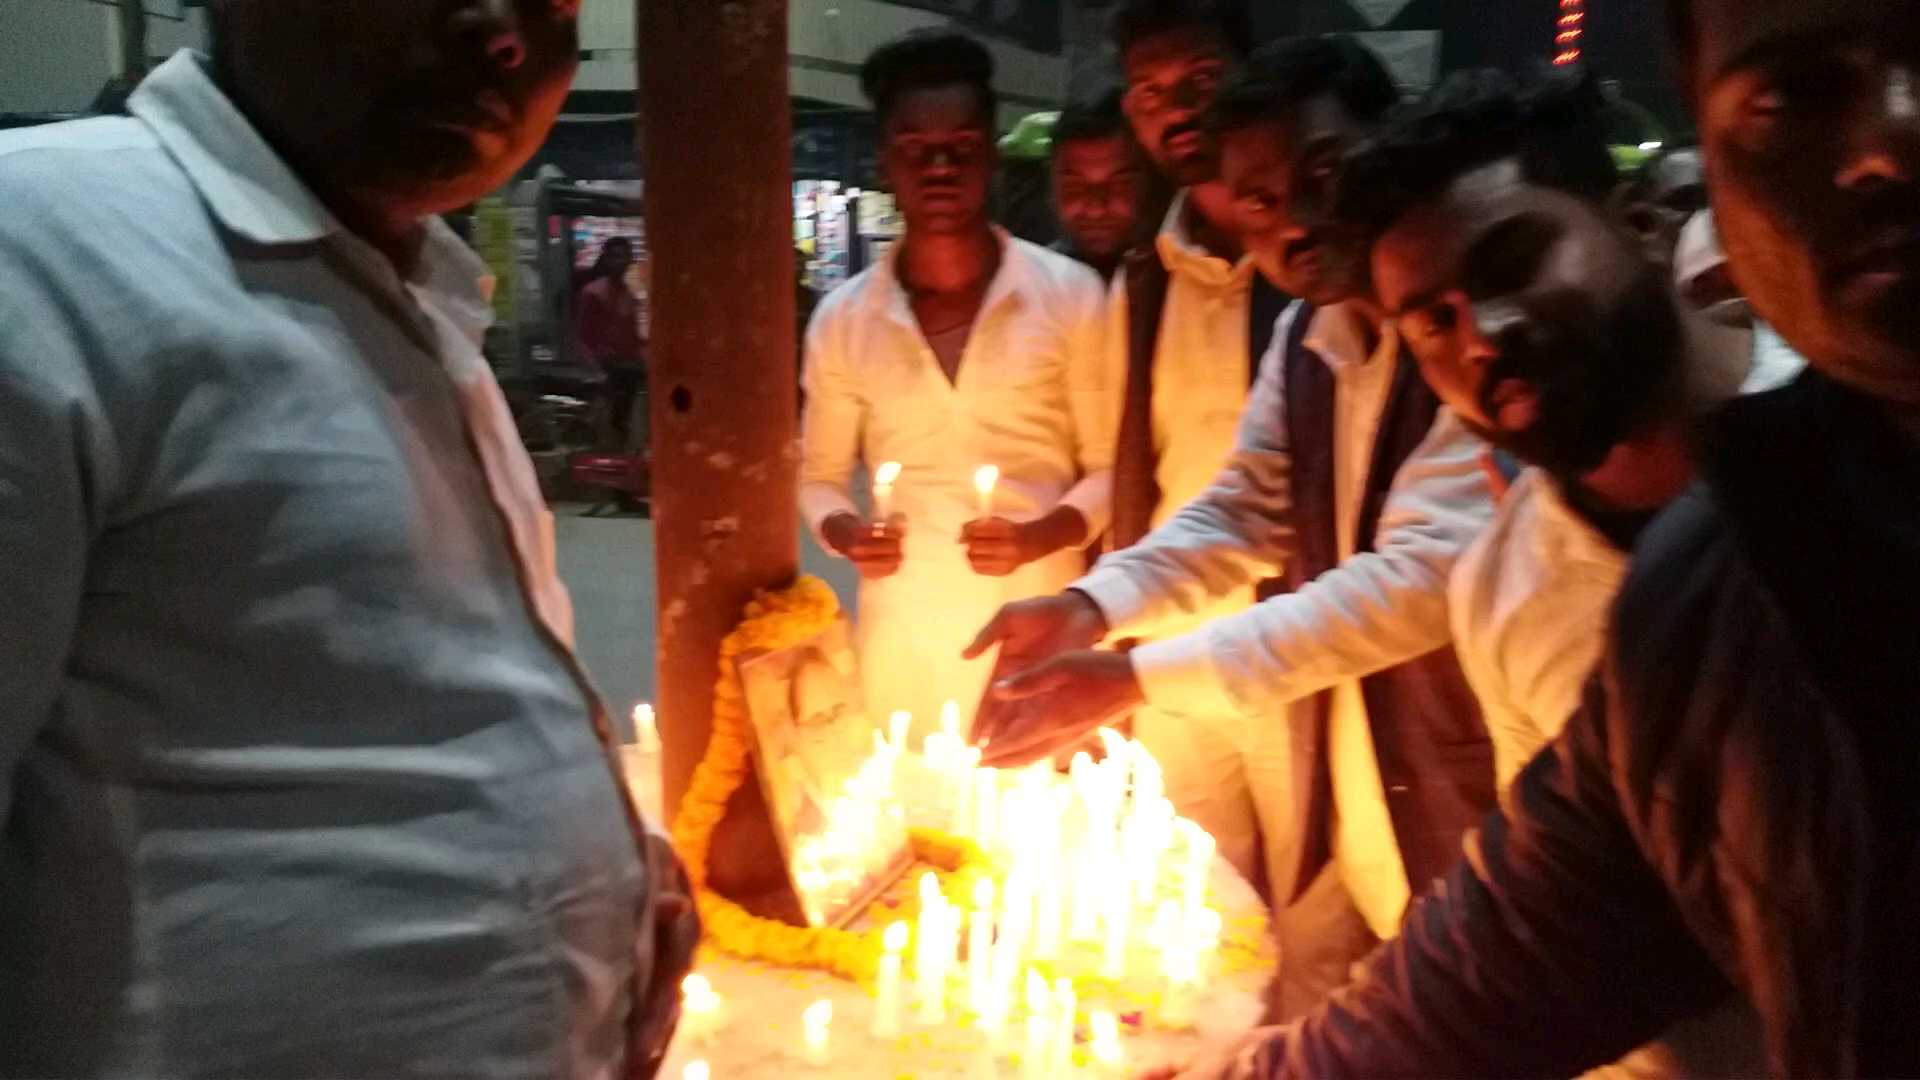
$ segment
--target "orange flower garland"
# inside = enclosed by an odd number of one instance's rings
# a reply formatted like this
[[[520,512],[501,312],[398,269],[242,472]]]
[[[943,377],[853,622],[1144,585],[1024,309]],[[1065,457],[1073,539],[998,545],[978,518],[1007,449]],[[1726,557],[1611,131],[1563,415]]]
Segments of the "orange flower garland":
[[[790,587],[762,592],[748,605],[742,623],[721,643],[709,744],[693,774],[672,826],[672,839],[692,881],[705,935],[712,944],[734,955],[787,967],[820,969],[859,981],[871,980],[883,948],[880,932],[804,927],[756,916],[708,887],[708,859],[713,832],[724,815],[728,800],[750,774],[753,737],[736,660],[743,654],[792,647],[826,631],[840,614],[836,597],[824,581],[803,575]],[[909,833],[914,857],[944,873],[943,890],[951,896],[965,895],[986,859],[971,840],[916,828]]]

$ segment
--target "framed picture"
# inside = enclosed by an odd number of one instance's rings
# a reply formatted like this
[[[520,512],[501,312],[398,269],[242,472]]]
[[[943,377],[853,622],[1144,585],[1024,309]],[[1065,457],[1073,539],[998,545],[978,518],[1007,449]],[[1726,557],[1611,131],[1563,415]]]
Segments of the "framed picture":
[[[905,817],[894,786],[895,755],[864,708],[859,671],[845,617],[818,636],[793,648],[745,655],[738,662],[746,702],[755,732],[757,772],[792,883],[810,926],[842,925],[908,868],[910,856]]]

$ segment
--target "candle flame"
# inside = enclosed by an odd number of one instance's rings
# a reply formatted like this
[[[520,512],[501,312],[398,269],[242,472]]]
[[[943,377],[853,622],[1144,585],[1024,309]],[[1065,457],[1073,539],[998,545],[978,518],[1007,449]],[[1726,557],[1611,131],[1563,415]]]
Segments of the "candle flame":
[[[1037,971],[1029,969],[1026,978],[1026,1002],[1029,1010],[1037,1012],[1046,1009],[1049,991],[1046,981]]]
[[[941,718],[941,728],[943,733],[952,736],[957,737],[959,733],[959,719],[960,713],[959,706],[956,701],[949,700],[942,705]]]
[[[700,998],[708,996],[713,992],[710,981],[703,975],[695,973],[687,975],[682,981],[681,986],[684,996],[691,998]]]
[[[974,904],[976,908],[984,911],[990,909],[994,903],[995,889],[993,879],[982,877],[975,883],[972,894]]]
[[[990,495],[995,489],[1000,477],[1000,470],[995,465],[984,465],[975,471],[974,480],[976,491],[983,496]]]
[[[710,1080],[711,1072],[709,1064],[704,1060],[696,1060],[687,1063],[682,1072],[683,1080]]]
[[[896,461],[890,461],[882,464],[877,468],[873,476],[873,481],[876,486],[890,486],[896,482],[902,470],[901,464]]]
[[[1112,1066],[1120,1064],[1122,1060],[1119,1026],[1116,1015],[1109,1011],[1100,1010],[1090,1013],[1091,1051],[1094,1058],[1103,1065]]]
[[[803,1013],[803,1022],[809,1029],[824,1029],[830,1025],[833,1014],[832,1002],[827,999],[820,999],[811,1004]]]
[[[908,939],[908,925],[903,921],[895,921],[886,928],[883,937],[883,944],[887,952],[897,954],[905,949]]]

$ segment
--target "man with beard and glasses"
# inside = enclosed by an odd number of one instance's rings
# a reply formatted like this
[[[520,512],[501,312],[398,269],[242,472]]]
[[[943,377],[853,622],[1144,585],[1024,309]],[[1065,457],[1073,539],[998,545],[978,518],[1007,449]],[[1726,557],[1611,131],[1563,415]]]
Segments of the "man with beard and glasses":
[[[1759,1013],[1772,1076],[1920,1076],[1920,1039],[1911,990],[1920,975],[1920,798],[1920,663],[1920,189],[1920,35],[1907,0],[1675,0],[1670,6],[1687,99],[1698,122],[1718,225],[1736,282],[1809,367],[1787,387],[1726,402],[1696,428],[1698,483],[1643,530],[1613,614],[1600,666],[1566,730],[1522,771],[1503,810],[1489,817],[1442,888],[1415,904],[1401,938],[1370,958],[1356,982],[1294,1028],[1273,1030],[1190,1077],[1564,1076],[1605,1061],[1736,994]]]
[[[1138,702],[1245,718],[1245,768],[1259,817],[1281,957],[1276,1011],[1295,1016],[1345,981],[1352,962],[1397,930],[1409,897],[1454,861],[1461,836],[1493,802],[1492,754],[1474,700],[1448,645],[1447,571],[1492,514],[1479,443],[1443,410],[1391,332],[1382,333],[1365,274],[1364,249],[1324,218],[1326,184],[1343,149],[1380,120],[1397,95],[1381,63],[1351,38],[1293,39],[1261,49],[1216,103],[1212,120],[1247,250],[1264,276],[1305,299],[1283,317],[1245,415],[1236,449],[1212,486],[1136,547],[1111,556],[1073,588],[1105,612],[1118,636],[1165,612],[1202,611],[1213,598],[1261,581],[1261,603],[1190,633],[1123,652],[1065,651],[1003,681],[996,693],[1027,708],[986,729],[988,760],[1017,760],[1051,748]],[[1017,629],[1044,601],[1009,608],[998,624]]]
[[[438,218],[505,183],[541,143],[560,109],[577,62],[577,3],[396,0],[216,0],[210,56],[176,54],[131,95],[129,114],[0,135],[0,721],[0,1074],[12,1076],[646,1076],[664,1050],[697,931],[674,858],[639,818],[620,781],[606,714],[572,651],[570,600],[555,571],[552,520],[478,342],[490,314],[483,265]]]
[[[1663,263],[1648,261],[1627,224],[1563,177],[1532,137],[1540,99],[1523,102],[1512,82],[1495,70],[1455,75],[1420,105],[1346,158],[1338,212],[1349,225],[1374,235],[1373,276],[1381,305],[1434,390],[1472,431],[1527,464],[1490,526],[1456,566],[1450,593],[1455,645],[1485,712],[1503,790],[1572,715],[1603,643],[1606,614],[1641,529],[1692,482],[1688,420],[1736,393],[1772,389],[1799,373],[1790,356],[1761,367],[1748,355],[1700,347],[1705,320],[1682,314]]]
[[[1227,459],[1255,377],[1287,298],[1259,274],[1235,237],[1232,194],[1218,177],[1218,152],[1204,125],[1205,112],[1250,49],[1251,27],[1239,0],[1122,0],[1111,17],[1110,32],[1127,80],[1122,104],[1136,140],[1164,179],[1180,188],[1151,243],[1123,264],[1108,307],[1107,340],[1112,365],[1124,372],[1124,394],[1114,468],[1111,550],[1132,547],[1206,489]],[[1181,701],[1135,710],[1132,731],[1161,762],[1174,806],[1214,836],[1224,857],[1249,879],[1258,875],[1260,843],[1246,760],[1245,718],[1210,714],[1197,702]],[[1089,647],[1107,635],[1107,620],[1099,605],[1082,592],[1066,592],[1022,608],[1016,621],[998,620],[970,651],[976,656],[1000,642],[996,672],[1010,675],[1063,650]],[[1227,592],[1200,607],[1148,622],[1129,619],[1129,633],[1143,639],[1173,638],[1254,603],[1251,585]],[[985,712],[1014,712],[989,700]]]
[[[956,31],[916,31],[874,50],[861,73],[880,126],[882,171],[904,219],[904,234],[886,260],[853,278],[820,302],[806,337],[800,480],[801,515],[827,548],[853,561],[862,577],[856,635],[869,714],[913,713],[923,733],[935,728],[945,701],[958,701],[965,721],[986,686],[990,667],[959,655],[970,634],[1002,603],[1055,591],[1085,571],[1085,546],[1106,527],[1118,386],[1102,344],[1105,290],[1089,268],[996,228],[987,213],[994,164],[992,58],[983,44]],[[893,521],[871,521],[856,507],[850,485],[857,463],[873,471],[889,461],[903,467],[893,486]],[[972,476],[984,464],[1000,470],[992,516],[982,516]]]
[[[1070,103],[1061,113],[1050,134],[1053,201],[1062,236],[1054,249],[1092,267],[1105,280],[1113,279],[1132,240],[1145,187],[1141,161],[1128,129],[1119,90],[1110,91],[1090,101]]]

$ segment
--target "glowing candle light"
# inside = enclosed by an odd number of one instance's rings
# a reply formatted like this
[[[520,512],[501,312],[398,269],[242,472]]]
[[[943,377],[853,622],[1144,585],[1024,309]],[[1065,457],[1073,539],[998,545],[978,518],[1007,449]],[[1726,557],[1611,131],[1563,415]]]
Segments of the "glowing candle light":
[[[878,1039],[890,1039],[899,1035],[900,1027],[902,957],[908,938],[908,928],[905,922],[896,921],[888,926],[883,935],[884,952],[879,964],[877,980],[877,1000],[871,1033]]]
[[[1132,891],[1121,880],[1110,890],[1111,900],[1107,913],[1101,971],[1104,978],[1119,979],[1126,975],[1127,946],[1131,931],[1133,900]]]
[[[980,768],[973,773],[974,792],[971,836],[983,846],[990,845],[997,831],[997,815],[999,799],[998,769]]]
[[[704,1060],[695,1060],[687,1063],[684,1067],[682,1073],[682,1080],[710,1080],[711,1070],[709,1063]]]
[[[890,741],[895,750],[904,753],[907,748],[907,739],[912,723],[912,716],[910,712],[902,711],[894,711],[889,718],[890,733]]]
[[[976,1015],[985,1015],[989,1009],[992,997],[990,960],[992,944],[993,910],[995,894],[993,880],[983,877],[975,883],[972,896],[974,908],[969,916],[967,944],[967,989],[969,1006]]]
[[[875,523],[876,529],[884,529],[892,514],[892,503],[893,487],[903,469],[899,462],[889,461],[880,465],[874,472],[872,489]]]
[[[682,979],[682,1027],[687,1037],[697,1044],[703,1044],[710,1040],[720,1027],[722,999],[706,976],[693,972]]]
[[[983,519],[993,517],[994,493],[1000,477],[1000,470],[994,465],[982,465],[975,473],[974,481],[979,500],[979,516]]]
[[[949,700],[942,705],[940,721],[942,734],[958,740],[959,734],[960,707],[957,701]]]
[[[1204,907],[1207,883],[1216,849],[1216,843],[1213,837],[1195,823],[1182,819],[1178,823],[1185,840],[1187,853],[1182,884],[1185,917],[1190,920],[1196,918]]]
[[[831,1000],[821,999],[816,1001],[805,1010],[802,1017],[805,1060],[811,1065],[822,1066],[829,1064],[831,1059],[830,1028],[833,1011]]]
[[[662,747],[654,708],[651,704],[642,702],[635,705],[631,714],[635,729],[637,744],[643,754],[661,754]]]

